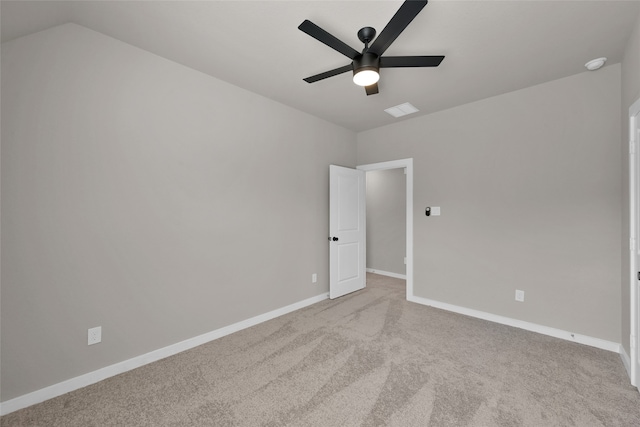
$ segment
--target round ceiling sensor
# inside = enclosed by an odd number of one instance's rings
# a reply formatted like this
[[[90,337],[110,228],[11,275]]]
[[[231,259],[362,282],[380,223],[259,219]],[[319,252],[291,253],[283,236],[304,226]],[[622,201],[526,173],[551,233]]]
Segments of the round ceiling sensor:
[[[602,67],[605,63],[607,59],[606,57],[602,57],[600,58],[594,59],[586,63],[585,66],[589,71],[594,71]]]

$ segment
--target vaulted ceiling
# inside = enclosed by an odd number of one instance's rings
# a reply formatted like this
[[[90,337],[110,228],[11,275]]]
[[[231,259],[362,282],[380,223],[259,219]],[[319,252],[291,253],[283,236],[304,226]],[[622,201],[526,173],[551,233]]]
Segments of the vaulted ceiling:
[[[380,32],[401,5],[402,1],[155,1],[3,1],[0,5],[2,42],[68,22],[77,23],[153,53],[352,130],[361,131],[399,121],[385,113],[384,109],[409,101],[420,110],[411,118],[582,72],[588,60],[603,56],[608,58],[607,66],[621,61],[625,44],[640,13],[640,1],[535,1],[432,0],[387,51],[385,55],[446,55],[438,68],[382,69],[378,95],[366,96],[364,89],[353,84],[351,72],[310,84],[302,78],[348,64],[349,59],[298,30],[298,25],[307,18],[357,50],[363,49],[356,32],[363,26],[372,26]]]

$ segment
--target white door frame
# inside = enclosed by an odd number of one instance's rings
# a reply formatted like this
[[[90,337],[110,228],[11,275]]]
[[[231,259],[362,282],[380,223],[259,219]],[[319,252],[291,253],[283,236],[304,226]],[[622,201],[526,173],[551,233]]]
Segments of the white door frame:
[[[638,372],[638,319],[640,315],[638,305],[637,284],[638,280],[637,275],[638,270],[637,259],[638,246],[640,243],[636,241],[636,233],[639,227],[637,206],[638,202],[637,197],[638,173],[638,154],[640,141],[636,141],[637,128],[640,127],[637,117],[640,113],[640,98],[629,108],[629,202],[630,252],[630,333],[629,344],[630,350],[629,363],[631,384],[637,387],[640,385],[640,372]]]
[[[407,259],[406,266],[406,297],[408,301],[414,296],[413,279],[413,158],[404,159],[384,162],[357,166],[357,169],[362,170],[366,172],[373,171],[403,168],[406,170],[406,250],[405,255]]]

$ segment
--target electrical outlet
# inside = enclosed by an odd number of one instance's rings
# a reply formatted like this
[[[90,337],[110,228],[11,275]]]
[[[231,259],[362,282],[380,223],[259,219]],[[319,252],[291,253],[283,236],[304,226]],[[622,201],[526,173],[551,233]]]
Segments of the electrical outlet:
[[[317,281],[317,275],[318,274],[314,273],[312,275],[312,283],[316,283]]]
[[[101,342],[101,326],[100,326],[88,329],[88,345],[91,345],[96,344]]]
[[[516,290],[515,293],[515,300],[520,302],[524,302],[524,291],[520,290]]]

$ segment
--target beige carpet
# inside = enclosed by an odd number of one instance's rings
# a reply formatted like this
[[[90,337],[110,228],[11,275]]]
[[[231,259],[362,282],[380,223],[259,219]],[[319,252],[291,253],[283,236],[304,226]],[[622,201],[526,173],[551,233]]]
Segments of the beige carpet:
[[[336,300],[323,302],[166,359],[2,417],[1,426],[384,426],[640,426],[640,393],[630,385],[620,355],[404,301],[404,281],[369,274],[367,289]]]

